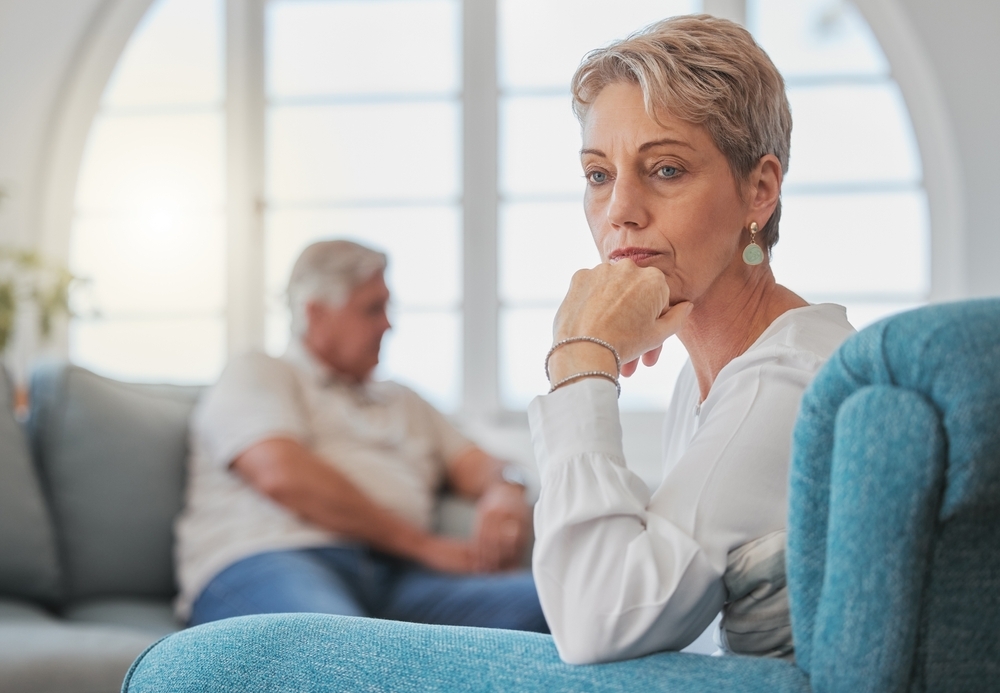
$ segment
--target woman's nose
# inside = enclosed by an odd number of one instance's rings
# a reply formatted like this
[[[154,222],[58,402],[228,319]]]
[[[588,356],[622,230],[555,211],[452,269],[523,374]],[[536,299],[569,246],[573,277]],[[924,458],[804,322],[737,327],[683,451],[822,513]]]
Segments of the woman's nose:
[[[631,176],[620,176],[615,180],[607,212],[608,220],[613,227],[620,228],[625,227],[641,229],[646,227],[649,221],[643,187],[640,181]]]

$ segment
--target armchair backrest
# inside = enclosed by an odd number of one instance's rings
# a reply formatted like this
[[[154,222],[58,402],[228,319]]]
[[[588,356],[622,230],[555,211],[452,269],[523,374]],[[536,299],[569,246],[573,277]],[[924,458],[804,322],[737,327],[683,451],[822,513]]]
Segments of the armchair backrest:
[[[31,377],[31,410],[28,427],[34,454],[55,526],[62,574],[62,597],[68,601],[109,595],[168,598],[176,592],[173,565],[173,521],[182,507],[188,444],[188,419],[201,388],[180,386],[128,384],[104,378],[78,367],[60,363],[40,367]]]
[[[995,685],[1000,668],[1000,319],[1000,300],[981,300],[923,308],[882,321],[848,340],[823,368],[805,394],[794,436],[788,539],[788,578],[797,664],[809,674],[815,690],[941,691],[986,690]]]

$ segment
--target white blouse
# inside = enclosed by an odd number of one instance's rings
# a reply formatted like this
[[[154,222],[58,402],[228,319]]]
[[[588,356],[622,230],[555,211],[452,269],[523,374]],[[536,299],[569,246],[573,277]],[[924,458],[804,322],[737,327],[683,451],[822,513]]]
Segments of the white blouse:
[[[625,464],[615,387],[602,379],[586,379],[534,400],[529,407],[529,420],[543,488],[535,508],[534,576],[544,612],[561,657],[569,663],[590,663],[635,657],[662,650],[680,650],[694,640],[710,624],[727,600],[723,579],[730,551],[786,526],[787,484],[792,430],[803,391],[837,346],[854,331],[842,306],[823,304],[791,310],[778,317],[747,351],[723,367],[704,402],[699,403],[699,389],[690,361],[681,371],[664,424],[664,478],[654,493]]]

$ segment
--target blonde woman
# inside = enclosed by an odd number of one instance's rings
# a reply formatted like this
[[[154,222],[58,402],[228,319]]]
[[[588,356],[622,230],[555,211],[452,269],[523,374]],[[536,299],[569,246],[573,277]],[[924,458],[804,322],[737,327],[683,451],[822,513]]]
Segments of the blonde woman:
[[[554,392],[533,402],[529,414],[543,488],[535,513],[537,538],[533,566],[542,605],[561,656],[573,664],[607,661],[684,647],[696,638],[728,602],[723,622],[722,647],[742,653],[789,657],[793,649],[784,586],[784,541],[791,434],[801,395],[820,366],[853,330],[842,306],[810,304],[774,280],[768,254],[778,237],[781,183],[788,166],[791,118],[781,75],[745,30],[722,19],[691,17],[668,20],[586,57],[573,79],[574,106],[582,127],[581,163],[586,179],[585,212],[603,264],[577,273],[554,322],[554,346],[546,363]],[[677,335],[691,356],[678,379],[664,429],[665,476],[653,494],[627,467],[623,454],[616,395],[618,376],[632,373],[640,360],[652,366],[665,339]]]
[[[745,29],[726,21],[700,15],[667,20],[586,57],[573,80],[574,105],[582,127],[581,165],[587,180],[586,215],[603,264],[577,273],[555,319],[553,347],[545,361],[553,390],[530,404],[529,417],[543,487],[535,512],[534,576],[551,635],[414,625],[322,616],[276,616],[219,625],[221,632],[177,635],[165,642],[125,690],[154,690],[161,669],[179,691],[175,662],[181,659],[193,686],[210,680],[233,689],[261,676],[317,691],[522,691],[729,690],[739,675],[758,675],[767,690],[807,690],[803,672],[783,661],[793,655],[784,585],[784,538],[791,433],[802,393],[819,368],[852,330],[842,306],[810,304],[774,280],[768,253],[778,238],[781,184],[788,167],[791,120],[782,78]],[[691,355],[678,380],[664,427],[664,481],[653,493],[626,465],[617,401],[619,378],[656,362],[662,343],[676,335]],[[645,655],[684,648],[723,611],[723,650],[763,656],[754,659],[706,661],[696,656]],[[243,678],[197,647],[205,639],[233,644],[242,668],[256,673]],[[614,661],[594,668],[569,665]]]

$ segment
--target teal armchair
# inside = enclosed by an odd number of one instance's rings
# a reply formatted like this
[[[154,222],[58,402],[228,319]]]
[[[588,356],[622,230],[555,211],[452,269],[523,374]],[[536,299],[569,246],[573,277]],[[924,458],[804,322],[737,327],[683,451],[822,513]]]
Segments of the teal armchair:
[[[588,666],[562,664],[548,636],[494,630],[440,627],[316,615],[273,615],[227,620],[176,633],[149,648],[133,665],[122,690],[132,693],[159,691],[545,691],[830,692],[979,691],[1000,689],[1000,300],[985,300],[923,308],[876,324],[844,343],[805,394],[795,432],[791,478],[787,561],[796,661],[661,653],[630,661]]]

